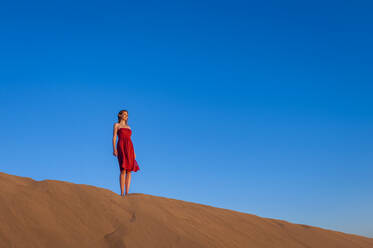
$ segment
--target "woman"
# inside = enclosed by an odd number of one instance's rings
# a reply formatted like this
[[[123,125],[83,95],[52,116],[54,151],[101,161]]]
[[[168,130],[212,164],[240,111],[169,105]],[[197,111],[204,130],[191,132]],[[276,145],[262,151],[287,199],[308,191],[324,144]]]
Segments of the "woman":
[[[136,156],[131,138],[132,131],[128,124],[128,110],[121,110],[118,114],[118,122],[114,124],[113,137],[113,155],[117,157],[118,159],[120,171],[120,177],[119,177],[121,192],[121,196],[123,196],[124,186],[125,183],[125,196],[128,195],[129,188],[131,180],[131,171],[137,172],[136,171],[140,170],[136,160],[135,161]],[[117,134],[119,139],[116,146],[116,138]]]

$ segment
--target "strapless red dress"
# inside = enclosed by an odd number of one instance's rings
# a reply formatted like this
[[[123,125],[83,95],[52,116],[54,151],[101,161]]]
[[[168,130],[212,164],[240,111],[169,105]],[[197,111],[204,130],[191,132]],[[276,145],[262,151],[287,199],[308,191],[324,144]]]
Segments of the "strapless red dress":
[[[137,172],[135,171],[141,170],[140,169],[136,160],[135,161],[134,153],[134,149],[133,144],[131,138],[132,130],[128,128],[120,128],[117,133],[118,137],[117,147],[119,167],[121,171],[123,170],[132,171]]]

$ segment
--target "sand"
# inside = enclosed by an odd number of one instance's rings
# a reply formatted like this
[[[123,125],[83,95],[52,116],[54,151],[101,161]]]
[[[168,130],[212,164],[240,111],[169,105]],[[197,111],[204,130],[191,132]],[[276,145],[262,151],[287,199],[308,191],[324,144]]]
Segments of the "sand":
[[[275,248],[335,248],[373,248],[373,239],[365,237],[306,225],[296,224],[277,219],[265,218],[250,214],[179,200],[139,193],[133,193],[124,198],[109,190],[93,186],[53,180],[36,181],[30,178],[11,175],[0,172],[0,247],[54,247],[80,247],[95,247],[150,248],[157,247],[164,248],[168,247],[183,248],[204,247]]]

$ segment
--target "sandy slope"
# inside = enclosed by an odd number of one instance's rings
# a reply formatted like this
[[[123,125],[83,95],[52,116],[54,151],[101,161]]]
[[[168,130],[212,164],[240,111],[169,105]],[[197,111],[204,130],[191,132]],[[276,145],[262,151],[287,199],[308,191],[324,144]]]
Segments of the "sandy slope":
[[[178,200],[144,194],[130,194],[127,198],[123,198],[109,190],[92,186],[52,180],[36,181],[30,178],[16,176],[0,173],[0,247],[64,247],[119,247],[132,248],[173,247],[177,248],[210,247],[249,247],[290,248],[294,247],[337,248],[373,248],[373,239],[304,225],[294,224],[280,220],[259,217],[254,215]]]

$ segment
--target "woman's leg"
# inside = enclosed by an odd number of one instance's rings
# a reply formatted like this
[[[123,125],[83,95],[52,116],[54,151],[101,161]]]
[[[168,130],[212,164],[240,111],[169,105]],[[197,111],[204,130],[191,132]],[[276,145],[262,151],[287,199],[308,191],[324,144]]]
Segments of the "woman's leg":
[[[124,189],[125,177],[125,170],[121,170],[119,178],[120,180],[120,186],[121,192],[121,196],[123,196]]]
[[[126,186],[125,196],[126,195],[128,194],[131,180],[131,171],[126,171],[126,179],[125,177],[126,182],[125,184]]]

